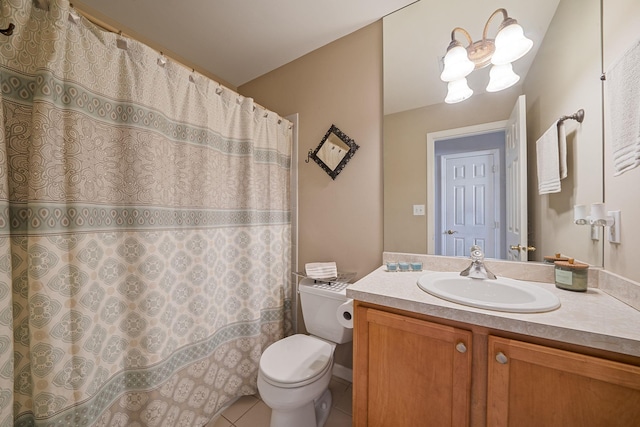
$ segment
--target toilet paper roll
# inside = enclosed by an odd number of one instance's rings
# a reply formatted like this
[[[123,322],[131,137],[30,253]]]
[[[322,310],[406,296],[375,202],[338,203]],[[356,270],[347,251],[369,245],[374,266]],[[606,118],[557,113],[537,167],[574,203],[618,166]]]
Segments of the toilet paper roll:
[[[353,300],[349,299],[344,303],[340,305],[338,309],[336,315],[338,321],[343,327],[353,329]]]

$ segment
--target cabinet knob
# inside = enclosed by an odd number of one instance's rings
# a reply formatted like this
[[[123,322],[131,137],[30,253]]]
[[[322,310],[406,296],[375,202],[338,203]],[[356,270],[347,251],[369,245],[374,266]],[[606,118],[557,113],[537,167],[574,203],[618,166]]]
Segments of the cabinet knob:
[[[460,342],[456,344],[456,350],[461,353],[464,353],[468,350],[463,342]]]
[[[498,352],[495,358],[497,362],[501,364],[505,364],[508,362],[508,358],[507,357],[504,353],[500,352]]]

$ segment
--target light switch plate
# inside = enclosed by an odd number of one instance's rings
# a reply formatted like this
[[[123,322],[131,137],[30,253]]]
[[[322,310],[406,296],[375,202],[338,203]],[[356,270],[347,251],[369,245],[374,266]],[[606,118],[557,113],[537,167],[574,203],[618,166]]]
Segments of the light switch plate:
[[[416,216],[424,216],[425,214],[425,205],[413,205],[413,215]]]

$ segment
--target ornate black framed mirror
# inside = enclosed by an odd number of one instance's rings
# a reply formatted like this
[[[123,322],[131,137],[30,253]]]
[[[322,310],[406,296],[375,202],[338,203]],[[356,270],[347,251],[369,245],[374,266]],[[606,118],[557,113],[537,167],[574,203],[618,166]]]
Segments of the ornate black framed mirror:
[[[333,123],[315,150],[309,150],[308,157],[312,158],[330,177],[334,180],[353,156],[355,152],[359,147],[354,140],[350,138],[338,128]]]

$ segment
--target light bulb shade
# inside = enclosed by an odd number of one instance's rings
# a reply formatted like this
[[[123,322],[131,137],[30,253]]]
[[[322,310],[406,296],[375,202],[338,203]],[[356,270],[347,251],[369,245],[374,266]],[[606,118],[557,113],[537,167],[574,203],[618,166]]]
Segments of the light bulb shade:
[[[588,223],[588,219],[587,206],[585,205],[575,205],[574,208],[574,220],[575,224],[582,225],[584,225]]]
[[[465,100],[472,96],[473,90],[469,88],[466,78],[462,78],[448,83],[448,92],[444,102],[451,104],[460,102]]]
[[[489,74],[490,79],[487,88],[486,87],[487,92],[495,92],[503,90],[512,86],[519,81],[520,77],[514,73],[511,63],[501,65],[493,65]]]
[[[602,226],[609,226],[613,225],[613,218],[609,216],[604,204],[602,203],[593,203],[591,206],[591,210],[590,221],[591,225]]]
[[[449,49],[448,49],[444,59],[444,68],[440,76],[442,81],[449,82],[455,81],[464,78],[474,70],[475,66],[473,62],[469,60],[467,51],[462,45],[458,45]]]
[[[491,60],[491,64],[500,65],[510,63],[524,56],[533,46],[533,42],[524,36],[523,28],[513,20],[513,23],[507,25],[499,31],[495,39],[495,51]]]

